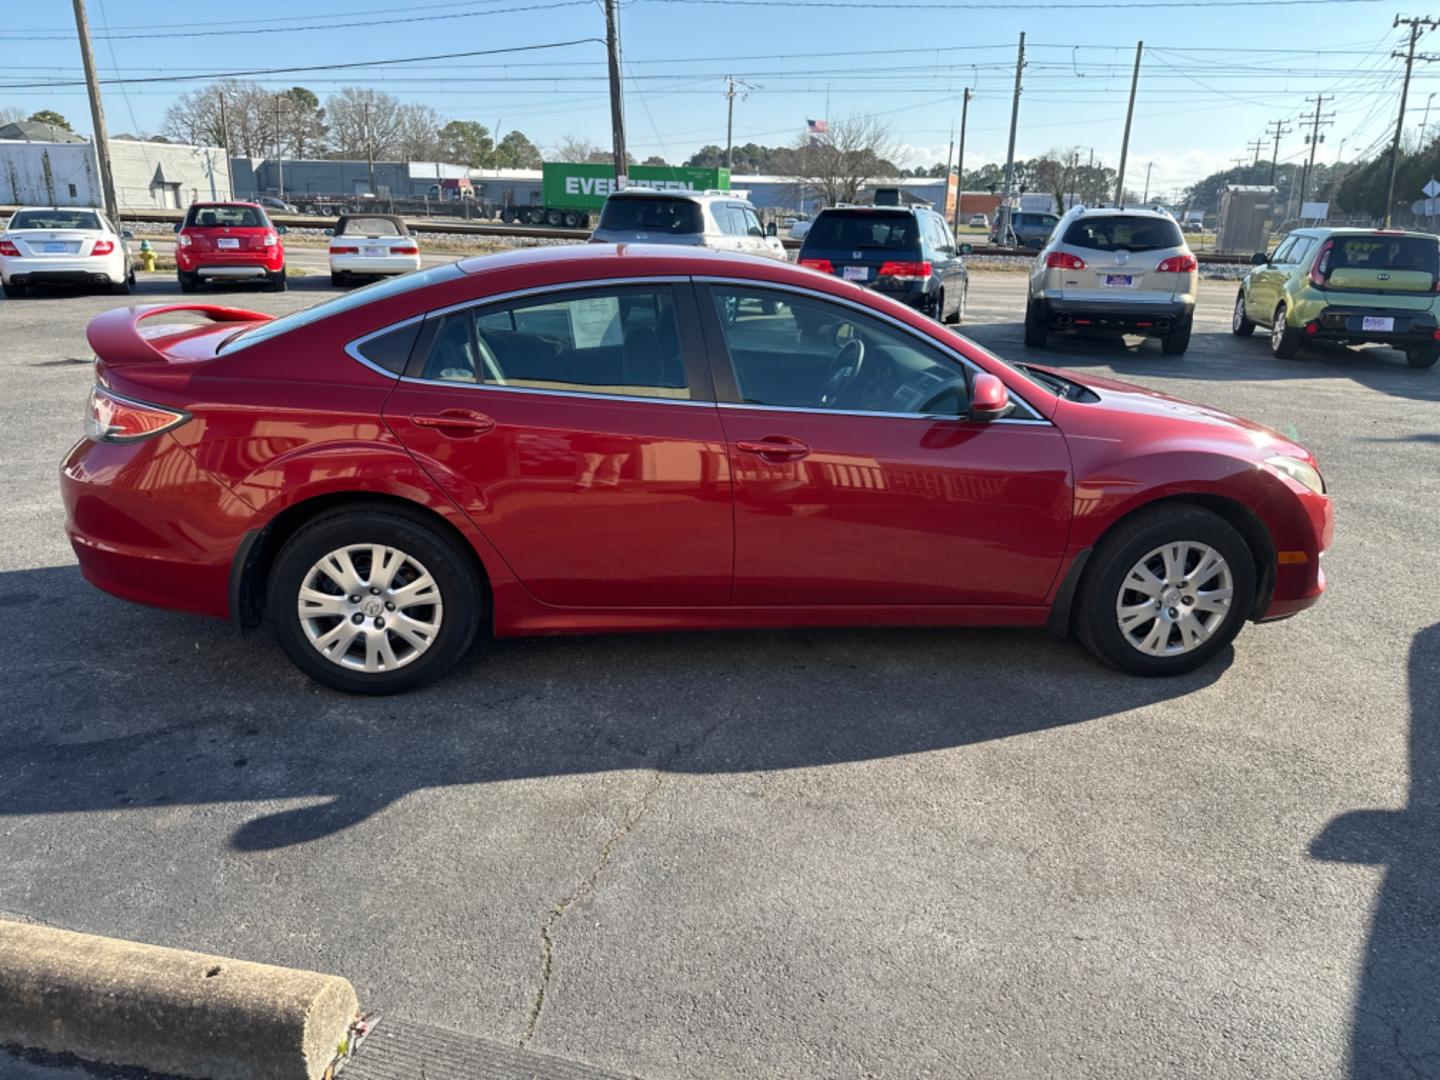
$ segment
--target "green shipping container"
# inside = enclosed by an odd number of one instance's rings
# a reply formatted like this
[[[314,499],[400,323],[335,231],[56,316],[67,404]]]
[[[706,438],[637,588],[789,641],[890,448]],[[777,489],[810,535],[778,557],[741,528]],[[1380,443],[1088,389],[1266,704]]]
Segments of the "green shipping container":
[[[544,163],[543,168],[543,203],[546,208],[587,211],[599,211],[614,187],[614,165],[581,163]],[[629,185],[667,190],[729,190],[731,172],[725,168],[706,168],[645,166],[635,165],[628,170]]]

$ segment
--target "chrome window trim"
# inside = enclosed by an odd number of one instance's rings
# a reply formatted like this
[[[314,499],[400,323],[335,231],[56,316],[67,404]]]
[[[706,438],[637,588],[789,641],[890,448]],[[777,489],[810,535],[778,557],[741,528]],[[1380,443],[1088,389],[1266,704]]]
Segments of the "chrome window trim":
[[[854,300],[786,283],[756,282],[747,279],[697,275],[692,278],[697,283],[709,285],[740,285],[760,289],[774,289],[798,294],[821,301],[842,304],[868,316],[888,323],[904,333],[954,359],[972,373],[986,373],[984,369],[951,347],[920,332],[902,321]],[[936,419],[929,414],[899,413],[867,413],[854,410],[797,408],[737,403],[737,407],[837,415],[863,415]],[[1007,386],[1010,398],[1024,407],[1032,417],[1008,417],[986,423],[1020,423],[1054,426],[1025,398]],[[937,418],[962,419],[954,416],[942,416]],[[720,403],[722,407],[730,407],[730,403]]]
[[[998,424],[1019,424],[1029,426],[1054,427],[1048,420],[1006,417],[986,421],[973,420],[969,417],[955,414],[916,413],[858,410],[847,410],[721,402],[716,404],[718,408],[729,410],[751,410],[829,416],[852,416],[914,420],[930,422],[943,421],[972,423],[989,425]]]
[[[525,387],[504,386],[489,384],[427,379],[405,376],[397,381],[408,384],[487,392],[535,395],[601,401],[618,401],[635,403],[717,408],[717,402],[705,400],[653,397]]]

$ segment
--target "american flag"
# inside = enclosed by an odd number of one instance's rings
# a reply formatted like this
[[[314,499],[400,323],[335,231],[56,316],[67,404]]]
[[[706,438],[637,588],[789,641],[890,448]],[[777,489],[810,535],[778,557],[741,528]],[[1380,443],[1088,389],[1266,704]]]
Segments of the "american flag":
[[[819,120],[807,119],[807,125],[808,131],[812,134],[822,134],[827,132],[828,128],[827,120]]]

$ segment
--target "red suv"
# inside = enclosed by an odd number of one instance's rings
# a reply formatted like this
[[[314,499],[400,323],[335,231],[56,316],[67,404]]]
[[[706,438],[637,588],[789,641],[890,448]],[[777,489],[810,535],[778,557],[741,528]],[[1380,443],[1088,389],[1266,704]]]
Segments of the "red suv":
[[[265,280],[273,292],[286,289],[285,254],[281,236],[286,230],[271,223],[263,208],[252,202],[192,203],[183,223],[177,226],[176,264],[181,292],[193,292],[201,282],[221,280]]]

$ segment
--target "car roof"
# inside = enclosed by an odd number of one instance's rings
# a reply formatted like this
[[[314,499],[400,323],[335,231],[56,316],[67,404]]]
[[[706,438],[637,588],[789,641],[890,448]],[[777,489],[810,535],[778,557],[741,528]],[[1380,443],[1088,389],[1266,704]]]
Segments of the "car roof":
[[[229,200],[227,201],[198,201],[190,203],[190,208],[208,208],[241,207],[262,208],[260,203],[240,200]]]
[[[740,193],[715,190],[691,191],[693,190],[648,188],[643,186],[634,186],[611,192],[608,197],[621,199],[636,198],[668,198],[680,200],[733,201],[749,204],[749,199]]]
[[[1081,207],[1073,207],[1070,212],[1078,216],[1146,216],[1160,220],[1175,221],[1176,219],[1169,213],[1149,207],[1106,206],[1100,207]]]
[[[1436,240],[1440,243],[1440,237],[1435,234],[1417,230],[1391,230],[1375,228],[1353,227],[1308,227],[1310,228],[1292,230],[1288,235],[1302,234],[1307,235],[1342,236],[1373,236],[1377,235],[1396,236],[1405,236]]]

